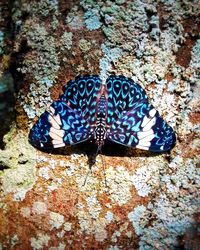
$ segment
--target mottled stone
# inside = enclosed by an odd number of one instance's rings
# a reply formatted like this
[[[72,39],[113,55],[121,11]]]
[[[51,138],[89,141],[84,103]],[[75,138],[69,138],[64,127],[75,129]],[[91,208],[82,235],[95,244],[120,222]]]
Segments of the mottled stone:
[[[9,125],[4,117],[7,129],[0,147],[0,178],[2,186],[0,192],[0,249],[48,249],[52,250],[77,249],[81,248],[86,249],[170,249],[183,248],[192,249],[197,241],[198,201],[198,191],[200,185],[198,163],[199,145],[198,141],[199,129],[199,20],[200,8],[198,4],[190,1],[130,1],[119,0],[111,1],[95,1],[91,0],[73,1],[24,1],[4,2],[0,5],[0,79],[3,79],[0,89],[0,104],[7,90],[16,95],[14,129],[9,130]],[[151,102],[168,123],[173,127],[177,135],[177,142],[175,148],[167,154],[157,155],[133,149],[122,150],[115,146],[104,148],[103,153],[98,155],[96,162],[90,170],[88,162],[89,149],[84,146],[66,148],[57,152],[41,152],[32,148],[27,141],[28,130],[50,102],[57,99],[62,92],[62,85],[79,74],[99,74],[103,82],[111,74],[121,74],[130,77],[144,87]],[[1,112],[6,105],[0,107]]]

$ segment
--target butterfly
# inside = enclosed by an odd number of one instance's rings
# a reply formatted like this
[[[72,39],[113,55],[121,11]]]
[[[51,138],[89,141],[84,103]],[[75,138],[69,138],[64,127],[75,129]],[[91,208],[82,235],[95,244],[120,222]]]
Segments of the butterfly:
[[[171,150],[174,146],[176,141],[176,137],[173,130],[161,117],[156,109],[150,104],[145,91],[140,85],[129,78],[119,75],[120,76],[110,75],[104,84],[98,75],[88,75],[84,76],[78,76],[73,80],[69,81],[63,88],[63,94],[60,95],[59,100],[53,102],[40,117],[29,132],[29,142],[35,147],[41,149],[46,149],[59,148],[68,145],[74,145],[89,140],[93,140],[97,146],[97,153],[101,149],[105,142],[107,140],[130,147],[134,147],[145,150],[162,153]]]

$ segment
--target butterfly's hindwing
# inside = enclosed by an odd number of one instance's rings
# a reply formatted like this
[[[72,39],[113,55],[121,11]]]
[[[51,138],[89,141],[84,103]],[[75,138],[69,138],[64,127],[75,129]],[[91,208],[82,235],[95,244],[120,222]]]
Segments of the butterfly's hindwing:
[[[142,101],[135,104],[132,110],[126,112],[123,117],[117,120],[113,123],[108,131],[107,136],[108,139],[126,146],[132,147],[136,147],[141,149],[148,150],[155,152],[162,152],[170,150],[174,146],[175,142],[175,135],[172,129],[159,115],[158,111],[156,111],[154,107],[150,104],[146,101]]]
[[[66,145],[71,145],[79,143],[88,139],[92,136],[92,130],[89,125],[84,118],[80,116],[77,112],[70,108],[65,102],[61,101],[55,101],[41,116],[35,124],[31,130],[29,136],[29,140],[31,144],[38,148],[45,148],[43,149],[51,148],[55,148],[62,147]]]

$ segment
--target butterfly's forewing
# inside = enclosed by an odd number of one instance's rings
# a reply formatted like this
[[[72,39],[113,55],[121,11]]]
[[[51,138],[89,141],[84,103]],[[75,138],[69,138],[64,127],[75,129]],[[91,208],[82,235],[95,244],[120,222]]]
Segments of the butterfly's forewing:
[[[63,87],[63,95],[60,96],[60,99],[66,102],[68,105],[70,107],[81,115],[89,124],[93,124],[95,122],[96,116],[95,117],[96,109],[96,98],[101,86],[101,81],[99,77],[95,75],[87,75],[85,76],[79,76],[75,78],[75,80],[70,81],[68,84]]]
[[[113,100],[109,102],[116,104],[115,105],[113,113],[112,109],[108,114],[115,114],[114,118],[107,132],[107,139],[127,146],[140,148],[145,150],[149,150],[155,152],[162,152],[170,150],[174,145],[176,140],[175,135],[172,128],[159,116],[159,114],[149,102],[145,92],[139,85],[134,83],[133,81],[122,76],[118,76],[115,81],[115,77],[109,78],[108,84],[108,96]],[[124,92],[125,87],[123,86],[124,84],[128,86],[128,93]],[[119,92],[113,90],[117,83],[118,88]],[[112,89],[109,85],[112,85]]]

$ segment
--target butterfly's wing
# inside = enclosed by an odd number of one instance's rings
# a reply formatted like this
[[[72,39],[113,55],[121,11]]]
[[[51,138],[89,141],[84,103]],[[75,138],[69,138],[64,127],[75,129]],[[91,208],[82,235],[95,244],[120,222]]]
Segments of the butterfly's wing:
[[[114,108],[115,112],[115,120],[111,123],[107,132],[107,139],[126,146],[134,147],[155,152],[164,152],[170,150],[175,144],[176,139],[175,134],[172,128],[160,117],[159,113],[155,109],[149,102],[144,90],[137,84],[136,84],[131,80],[123,77],[117,76],[117,84],[120,85],[118,95],[110,88],[108,88],[108,95],[113,98],[112,103],[115,103],[115,106],[119,106]],[[129,91],[127,94],[124,94],[124,84],[128,85]],[[123,96],[121,97],[122,103],[120,108],[119,95]],[[113,85],[114,88],[115,81],[112,76]],[[123,104],[123,108],[121,108]]]
[[[66,145],[73,145],[82,142],[91,138],[92,136],[93,128],[91,125],[95,122],[96,116],[95,117],[96,107],[96,97],[100,88],[101,82],[98,76],[78,76],[63,87],[63,93],[60,97],[60,100],[53,102],[51,106],[44,112],[36,123],[31,130],[29,136],[29,140],[32,145],[36,147],[45,149],[62,147]]]
[[[101,82],[100,78],[96,75],[88,75],[84,76],[79,76],[74,79],[76,80],[71,80],[68,84],[63,87],[63,95],[60,96],[60,99],[68,104],[68,106],[74,110],[78,113],[90,124],[94,124],[96,117],[96,103],[97,95],[99,91],[101,86]]]
[[[91,128],[87,122],[76,112],[68,106],[65,102],[61,101],[55,101],[41,116],[35,124],[31,130],[29,134],[29,140],[32,145],[38,148],[46,149],[63,147],[66,145],[73,145],[89,139],[91,136]]]

